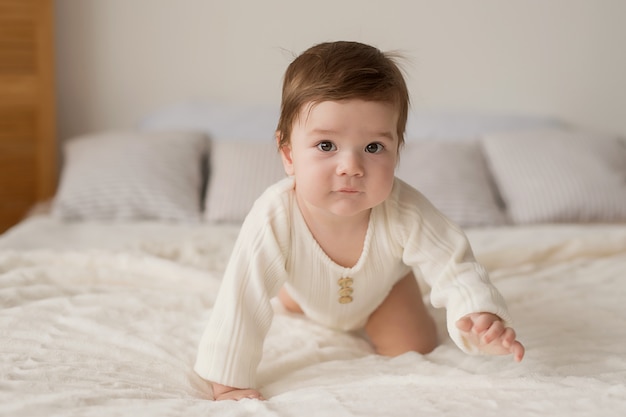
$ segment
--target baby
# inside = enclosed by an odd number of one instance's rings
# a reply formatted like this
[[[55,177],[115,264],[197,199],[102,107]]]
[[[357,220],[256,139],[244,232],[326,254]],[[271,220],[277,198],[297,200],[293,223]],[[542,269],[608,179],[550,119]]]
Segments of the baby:
[[[462,351],[501,355],[510,354],[519,362],[525,351],[510,324],[510,317],[501,294],[492,285],[484,268],[475,261],[466,236],[419,192],[394,176],[404,135],[409,103],[406,84],[393,55],[354,41],[317,44],[300,55],[289,65],[284,78],[281,112],[275,139],[288,177],[271,186],[258,198],[243,224],[231,256],[211,317],[200,343],[194,371],[211,384],[215,400],[263,397],[256,388],[256,372],[262,356],[263,341],[271,325],[275,296],[290,312],[301,313],[320,324],[346,331],[363,330],[378,354],[392,356],[412,351],[424,354],[433,350],[438,342],[436,327],[423,302],[417,278],[423,279],[431,287],[430,300],[434,307],[446,307],[448,333]]]

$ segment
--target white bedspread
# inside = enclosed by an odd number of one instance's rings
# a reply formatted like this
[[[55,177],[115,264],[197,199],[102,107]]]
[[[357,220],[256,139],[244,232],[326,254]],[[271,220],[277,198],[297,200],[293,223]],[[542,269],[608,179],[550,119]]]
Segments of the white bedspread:
[[[325,329],[299,316],[278,313],[268,336],[260,372],[261,390],[269,401],[212,402],[206,386],[192,371],[198,340],[209,315],[225,262],[237,232],[236,227],[204,227],[175,232],[175,226],[142,225],[143,231],[134,233],[132,226],[84,224],[77,240],[63,238],[63,226],[48,224],[43,241],[57,239],[61,242],[54,250],[38,241],[28,248],[26,236],[35,237],[33,227],[39,220],[0,239],[0,415],[5,416],[329,416],[626,416],[626,226],[551,226],[468,231],[478,257],[489,267],[494,282],[507,298],[520,338],[527,346],[527,357],[518,365],[509,358],[469,356],[458,350],[446,336],[442,311],[434,311],[443,337],[441,346],[426,356],[410,353],[393,359],[376,356],[362,338]],[[86,236],[92,236],[92,246],[86,245]],[[116,244],[105,237],[118,235]]]

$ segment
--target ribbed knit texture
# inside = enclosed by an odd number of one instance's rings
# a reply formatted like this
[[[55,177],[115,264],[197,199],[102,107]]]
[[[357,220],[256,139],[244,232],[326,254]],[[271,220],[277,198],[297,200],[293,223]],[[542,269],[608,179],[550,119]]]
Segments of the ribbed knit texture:
[[[455,321],[467,314],[475,312],[491,312],[510,322],[503,299],[489,281],[484,269],[475,262],[465,235],[418,192],[397,178],[392,193],[386,201],[373,209],[361,257],[352,268],[339,266],[326,255],[308,230],[295,201],[292,178],[287,178],[272,186],[258,199],[244,222],[227,269],[210,320],[200,343],[195,369],[202,378],[222,384],[242,388],[255,387],[257,367],[261,358],[264,338],[271,324],[273,311],[270,301],[283,284],[308,317],[326,326],[343,330],[356,330],[363,326],[369,316],[385,298],[395,283],[413,269],[416,276],[420,276],[432,287],[431,300],[434,306],[448,308],[448,329],[452,338],[461,349],[467,350],[455,326]],[[347,276],[353,279],[353,302],[346,304],[338,303],[338,279]]]

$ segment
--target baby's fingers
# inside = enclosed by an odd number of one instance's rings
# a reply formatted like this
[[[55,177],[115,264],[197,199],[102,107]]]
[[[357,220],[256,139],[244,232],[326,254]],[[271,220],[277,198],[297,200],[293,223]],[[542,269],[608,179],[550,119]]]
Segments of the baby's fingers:
[[[512,354],[515,361],[519,362],[523,359],[525,351],[524,346],[520,342],[516,340],[516,335],[515,331],[511,328],[506,328],[501,336],[500,341],[502,347],[508,350],[510,354]]]
[[[475,333],[480,334],[490,329],[494,323],[498,322],[502,322],[497,316],[491,313],[479,313],[475,314],[471,314],[470,317],[473,321],[473,327],[472,329]]]
[[[215,400],[219,401],[228,400],[233,400],[238,401],[244,399],[251,399],[266,400],[258,391],[250,389],[245,390],[235,389],[236,390],[229,391],[221,394],[215,397]]]
[[[499,338],[502,340],[502,345],[508,348],[516,337],[514,331],[512,335],[512,340],[508,331],[513,329],[507,328],[505,330],[504,324],[500,321],[494,321],[491,325],[485,332],[482,337],[483,343],[488,344]],[[507,341],[508,345],[504,343]]]
[[[469,332],[471,331],[474,324],[473,321],[470,316],[465,316],[458,320],[457,319],[456,325],[458,329],[464,332]]]
[[[525,349],[523,345],[518,341],[514,341],[510,348],[510,351],[513,356],[513,357],[516,362],[520,362],[523,358],[525,353]]]
[[[504,347],[509,348],[512,346],[516,339],[516,335],[515,331],[511,328],[507,327],[503,332],[501,336],[502,344]]]
[[[513,356],[515,361],[519,362],[523,359],[525,351],[524,346],[520,342],[516,340],[516,335],[515,331],[511,328],[506,328],[504,333],[502,337],[502,345],[510,350],[509,351]]]

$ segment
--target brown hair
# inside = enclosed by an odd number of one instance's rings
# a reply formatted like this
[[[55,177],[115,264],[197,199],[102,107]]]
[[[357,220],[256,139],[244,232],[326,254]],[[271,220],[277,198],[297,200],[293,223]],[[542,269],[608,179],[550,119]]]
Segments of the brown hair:
[[[280,135],[279,148],[289,144],[293,124],[299,116],[301,110],[305,104],[352,99],[387,102],[396,105],[399,112],[397,127],[399,145],[403,143],[409,104],[409,96],[405,81],[397,63],[398,55],[389,52],[385,53],[372,46],[356,42],[338,41],[318,44],[310,48],[297,57],[288,67],[284,76],[282,95],[281,112],[277,128]]]

